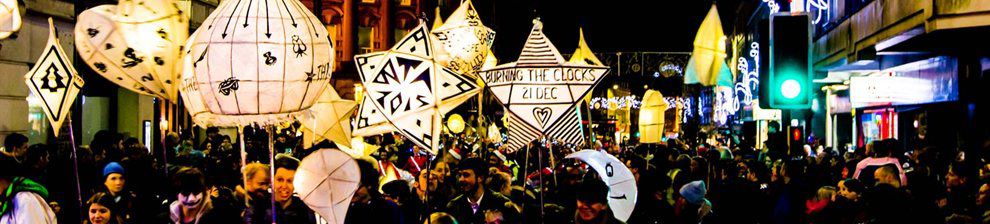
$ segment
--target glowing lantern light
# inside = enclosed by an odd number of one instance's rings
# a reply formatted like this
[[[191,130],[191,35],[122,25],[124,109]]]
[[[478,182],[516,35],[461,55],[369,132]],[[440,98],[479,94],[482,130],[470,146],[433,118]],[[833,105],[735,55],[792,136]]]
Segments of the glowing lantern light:
[[[441,64],[459,73],[467,74],[473,77],[477,77],[477,72],[482,66],[494,40],[495,32],[482,24],[477,12],[470,0],[466,0],[461,2],[460,6],[455,10],[439,28],[435,28],[433,32],[443,50],[450,57],[438,57]]]
[[[142,58],[138,61],[144,61],[143,65],[147,67],[154,80],[166,93],[165,98],[171,100],[177,99],[178,79],[180,72],[180,60],[184,51],[183,47],[188,36],[188,14],[179,9],[177,0],[122,0],[117,7],[114,19],[117,23],[117,30],[123,38],[128,48],[134,51],[134,58]]]
[[[639,116],[639,130],[641,134],[640,138],[640,142],[645,143],[661,143],[664,130],[663,129],[665,121],[664,113],[669,106],[660,92],[653,90],[647,90],[643,98],[643,104],[640,108]]]
[[[33,95],[38,97],[42,102],[42,107],[52,126],[54,135],[58,136],[62,123],[66,120],[69,110],[77,95],[84,85],[83,79],[77,74],[65,52],[61,47],[55,33],[55,29],[51,18],[49,18],[50,35],[47,44],[42,52],[41,56],[29,72],[24,75],[26,85]]]
[[[437,50],[433,39],[425,23],[421,23],[388,51],[355,56],[355,61],[363,84],[366,90],[365,103],[370,103],[405,137],[417,145],[434,153],[438,150],[439,139],[442,129],[441,115],[463,103],[479,92],[480,88],[471,77],[450,70],[443,66],[435,59]]]
[[[582,60],[578,63],[566,62],[556,48],[543,33],[543,24],[538,20],[534,20],[534,25],[523,48],[518,61],[500,65],[481,71],[481,76],[494,95],[507,109],[507,126],[510,138],[507,144],[513,150],[520,148],[529,142],[538,138],[542,135],[577,145],[583,142],[582,131],[576,105],[599,83],[608,70],[608,67],[588,64]],[[525,75],[518,78],[504,78],[503,74],[563,73],[565,70],[584,74],[583,77],[570,79],[556,78]]]
[[[464,131],[465,127],[465,123],[462,117],[458,114],[453,114],[448,118],[447,122],[447,126],[451,133],[459,134],[460,133]]]
[[[694,49],[688,64],[684,80],[686,84],[700,83],[705,86],[711,86],[717,84],[719,74],[722,70],[726,56],[725,42],[726,38],[724,34],[717,10],[714,4],[713,4],[698,30],[694,43]]]
[[[79,16],[74,30],[76,46],[81,58],[96,72],[108,80],[124,88],[138,93],[160,97],[164,99],[170,99],[168,92],[157,80],[152,71],[154,60],[148,60],[125,42],[123,33],[119,32],[116,22],[112,19],[117,7],[112,5],[102,5],[83,11]]]
[[[310,108],[329,84],[333,59],[332,46],[325,27],[321,25],[318,19],[297,0],[286,0],[277,5],[262,1],[225,1],[206,19],[193,38],[188,57],[192,59],[193,84],[197,86],[204,104],[210,113],[224,115],[238,124],[275,124],[294,120],[293,116]]]
[[[305,113],[296,116],[303,127],[312,131],[319,137],[315,140],[318,142],[325,138],[336,143],[338,145],[342,145],[347,147],[351,147],[351,127],[349,121],[351,116],[357,106],[356,102],[349,100],[343,100],[333,88],[327,88],[315,104]]]

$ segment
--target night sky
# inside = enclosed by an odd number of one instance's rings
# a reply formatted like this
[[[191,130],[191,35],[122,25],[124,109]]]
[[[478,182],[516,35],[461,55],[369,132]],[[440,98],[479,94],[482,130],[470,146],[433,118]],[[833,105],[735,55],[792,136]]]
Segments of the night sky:
[[[576,46],[578,38],[578,27],[583,26],[589,46],[595,52],[635,51],[690,52],[693,48],[692,43],[698,27],[712,4],[712,0],[625,0],[603,1],[579,0],[472,0],[486,26],[493,28],[497,33],[493,49],[500,63],[515,61],[532,26],[532,19],[539,15],[544,24],[544,32],[563,55],[572,53]],[[731,33],[730,26],[742,0],[723,0],[717,2],[720,14],[726,34]],[[457,6],[456,0],[442,7],[442,16],[447,17]],[[432,18],[433,6],[438,3],[425,0],[424,9]],[[756,2],[760,0],[748,0]]]

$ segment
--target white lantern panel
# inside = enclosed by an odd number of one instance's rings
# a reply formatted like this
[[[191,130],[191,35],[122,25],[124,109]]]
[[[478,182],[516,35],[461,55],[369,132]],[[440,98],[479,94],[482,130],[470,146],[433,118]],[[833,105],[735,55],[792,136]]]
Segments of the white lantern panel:
[[[254,1],[224,1],[199,30],[202,34],[195,37],[190,53],[194,60],[192,65],[196,84],[209,111],[214,114],[239,116],[246,122],[264,123],[291,120],[292,114],[309,109],[329,83],[333,59],[332,45],[325,29],[311,12],[297,0],[285,0],[272,2]]]
[[[150,69],[154,60],[141,55],[124,41],[123,36],[116,24],[112,19],[117,6],[109,5],[102,5],[83,11],[79,16],[75,28],[75,45],[80,56],[93,70],[108,80],[124,88],[138,93],[160,97],[167,99],[168,93],[160,84]]]

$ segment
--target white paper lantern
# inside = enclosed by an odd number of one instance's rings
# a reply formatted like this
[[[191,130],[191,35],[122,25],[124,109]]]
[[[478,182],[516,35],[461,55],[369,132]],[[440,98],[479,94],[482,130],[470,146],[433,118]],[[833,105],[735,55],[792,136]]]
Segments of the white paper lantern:
[[[339,146],[351,147],[351,127],[349,121],[354,112],[357,105],[356,101],[342,99],[332,87],[327,87],[317,102],[305,113],[296,116],[303,128],[307,129],[317,135],[316,142],[326,139],[334,142]]]
[[[421,23],[389,50],[384,52],[377,52],[355,56],[355,60],[361,80],[366,92],[364,103],[370,103],[405,137],[421,147],[434,153],[439,149],[439,139],[442,128],[442,114],[455,108],[478,93],[480,89],[475,80],[468,76],[451,70],[443,66],[435,59],[437,51],[434,40],[425,24]]]
[[[113,18],[117,23],[118,31],[129,48],[134,49],[137,58],[141,58],[158,85],[166,92],[165,97],[170,100],[177,99],[178,79],[181,69],[180,59],[184,51],[183,47],[187,39],[189,26],[186,12],[179,9],[178,0],[121,0],[118,5]]]
[[[609,207],[616,219],[625,222],[629,219],[637,201],[638,191],[636,181],[631,171],[626,167],[622,161],[604,151],[587,149],[569,154],[564,158],[581,160],[593,168],[609,188],[607,199]]]
[[[117,7],[113,5],[101,5],[84,11],[79,15],[75,28],[75,45],[80,56],[94,71],[119,86],[138,93],[170,99],[167,92],[153,74],[154,60],[145,60],[148,58],[131,47],[124,41],[124,34],[120,32],[113,18]]]
[[[436,58],[441,64],[457,72],[469,75],[473,77],[477,77],[477,73],[483,64],[494,40],[495,32],[491,29],[483,25],[473,5],[470,0],[466,0],[461,2],[460,6],[448,17],[446,21],[432,32],[436,37],[445,55]]]
[[[20,29],[22,23],[21,18],[19,7],[16,0],[0,0],[0,39],[4,39]]]
[[[187,54],[182,60],[183,66],[183,71],[180,78],[179,89],[184,105],[192,118],[193,123],[202,127],[217,126],[224,126],[228,127],[235,126],[239,125],[224,119],[217,119],[222,116],[213,114],[207,110],[198,86],[195,81],[195,76],[192,65],[193,58]],[[199,32],[194,32],[187,44],[187,48],[192,44],[192,40]],[[223,123],[226,121],[230,123]]]
[[[190,49],[195,84],[198,88],[207,110],[214,114],[223,115],[241,124],[257,123],[262,124],[274,124],[293,120],[293,116],[310,108],[329,83],[333,59],[333,50],[326,29],[312,13],[297,0],[287,0],[278,2],[256,1],[223,1],[197,31]]]
[[[605,66],[588,64],[583,61],[575,62],[565,61],[557,49],[543,33],[543,24],[539,21],[534,19],[534,25],[519,57],[518,61],[500,65],[480,71],[481,78],[495,96],[507,109],[506,121],[509,137],[507,144],[512,150],[520,148],[529,142],[543,136],[577,145],[583,143],[583,133],[577,105],[602,79],[609,69]]]
[[[40,100],[42,104],[42,108],[49,120],[55,136],[58,136],[62,123],[68,119],[70,109],[77,95],[81,90],[85,83],[80,75],[78,75],[58,40],[52,19],[48,19],[50,33],[49,38],[42,52],[40,57],[28,73],[24,75],[25,83],[32,94]]]
[[[305,157],[299,164],[293,184],[296,192],[301,200],[328,223],[340,224],[344,222],[351,200],[360,183],[360,170],[356,161],[342,151],[331,149],[321,149]]]

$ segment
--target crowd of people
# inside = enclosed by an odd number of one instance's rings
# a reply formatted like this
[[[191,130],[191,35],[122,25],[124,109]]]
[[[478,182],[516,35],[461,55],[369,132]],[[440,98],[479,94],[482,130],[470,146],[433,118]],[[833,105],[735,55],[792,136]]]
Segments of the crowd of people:
[[[618,218],[607,201],[609,189],[590,167],[579,161],[563,158],[576,149],[544,141],[534,141],[523,149],[511,150],[499,144],[465,136],[447,136],[436,156],[395,135],[372,137],[369,142],[383,147],[369,156],[355,159],[361,172],[360,184],[351,201],[343,223],[990,223],[990,151],[939,148],[929,145],[906,145],[895,139],[873,141],[856,150],[837,150],[812,144],[807,147],[791,147],[772,137],[763,149],[714,142],[689,144],[672,138],[667,143],[626,146],[596,144],[596,150],[603,150],[623,161],[635,178],[638,191],[637,201],[627,221]],[[28,144],[28,137],[18,134],[6,135],[0,160],[0,223],[100,223],[326,223],[296,195],[293,183],[301,159],[320,148],[335,148],[329,141],[305,148],[293,130],[275,132],[272,144],[276,150],[273,164],[269,164],[268,132],[257,128],[246,128],[244,143],[247,155],[242,158],[237,142],[210,127],[198,141],[189,133],[169,133],[153,152],[136,139],[107,131],[97,132],[87,146],[76,149],[62,145]]]

